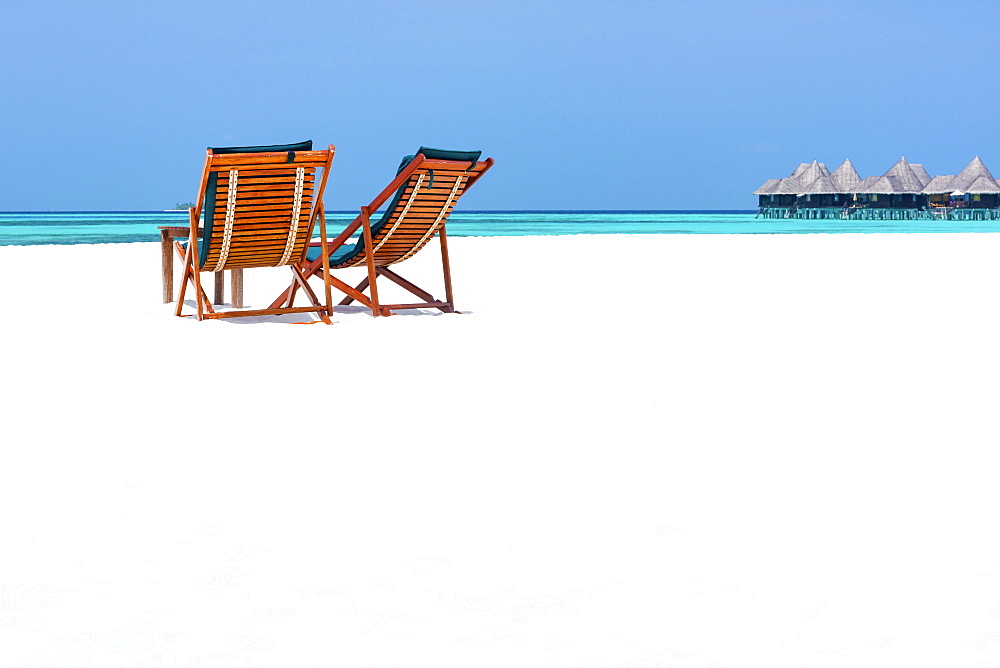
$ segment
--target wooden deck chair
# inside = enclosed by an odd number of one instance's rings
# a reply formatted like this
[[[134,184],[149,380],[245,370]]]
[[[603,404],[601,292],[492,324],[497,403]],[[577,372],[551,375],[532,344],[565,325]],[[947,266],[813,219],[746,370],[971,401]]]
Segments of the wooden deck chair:
[[[311,141],[298,144],[208,149],[196,204],[190,211],[190,233],[187,242],[175,242],[175,249],[182,258],[184,267],[175,315],[181,316],[186,286],[191,283],[195,293],[198,319],[313,312],[326,324],[332,311],[331,291],[326,289],[325,304],[321,304],[300,269],[318,217],[321,237],[326,235],[322,198],[334,152],[332,144],[327,150],[313,150]],[[312,305],[307,307],[293,307],[294,289],[286,303],[264,309],[215,311],[201,286],[200,273],[287,265],[293,274],[292,284],[303,289]],[[203,212],[205,225],[199,229],[199,220]]]
[[[394,309],[436,308],[444,312],[455,312],[448,254],[445,223],[456,202],[495,163],[492,158],[480,162],[481,151],[467,152],[422,148],[415,155],[405,157],[397,170],[397,177],[369,204],[361,208],[361,213],[343,232],[323,248],[323,242],[312,242],[302,268],[306,278],[316,275],[324,278],[325,286],[334,286],[348,296],[338,305],[347,305],[356,300],[371,309],[373,316],[390,315]],[[445,298],[441,301],[387,267],[413,257],[434,235],[438,236],[441,253]],[[420,302],[400,304],[383,304],[379,302],[376,281],[381,275],[417,297]],[[367,266],[367,277],[355,288],[330,274],[329,269]],[[275,306],[294,296],[299,285],[294,283],[271,304]],[[371,217],[385,202],[389,202],[382,216],[373,223]],[[361,240],[352,245],[345,242],[361,228]]]

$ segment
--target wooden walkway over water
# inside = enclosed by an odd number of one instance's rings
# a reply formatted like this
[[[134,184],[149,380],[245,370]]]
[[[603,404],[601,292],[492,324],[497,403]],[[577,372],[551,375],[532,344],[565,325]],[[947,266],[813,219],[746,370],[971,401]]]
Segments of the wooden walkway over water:
[[[830,208],[802,207],[761,207],[756,217],[768,219],[789,219],[812,220],[826,219],[849,220],[1000,220],[1000,209],[970,208],[958,208],[940,209],[936,207],[930,210],[881,208],[869,208],[865,207],[851,208],[834,207]]]

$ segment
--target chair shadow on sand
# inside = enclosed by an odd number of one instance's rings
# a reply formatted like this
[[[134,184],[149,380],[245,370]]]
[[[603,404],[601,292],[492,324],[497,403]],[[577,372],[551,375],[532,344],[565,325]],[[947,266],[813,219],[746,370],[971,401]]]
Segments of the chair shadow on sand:
[[[321,319],[311,320],[302,320],[303,314],[287,313],[289,314],[257,315],[219,319],[223,323],[235,325],[289,324],[314,324],[323,323]],[[335,316],[339,314],[347,316],[360,316],[371,317],[371,311],[369,307],[361,305],[342,306],[338,305],[333,307],[333,324],[337,323]],[[393,313],[392,316],[413,317],[440,317],[450,314],[445,312],[429,309],[409,309],[399,313]],[[475,312],[466,308],[461,311],[455,310],[451,314],[471,315]],[[188,299],[184,301],[185,306],[196,308],[196,301]],[[232,306],[226,303],[218,306]]]

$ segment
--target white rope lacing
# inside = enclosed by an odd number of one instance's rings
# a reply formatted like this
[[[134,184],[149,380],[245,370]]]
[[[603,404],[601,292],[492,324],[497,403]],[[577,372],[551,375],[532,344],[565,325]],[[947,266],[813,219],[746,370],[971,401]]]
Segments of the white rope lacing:
[[[447,199],[434,222],[420,240],[403,256],[394,262],[401,262],[407,259],[420,250],[429,238],[437,231],[442,220],[447,213],[452,203],[466,178],[466,175],[462,174],[457,176],[452,189]]]
[[[218,260],[212,271],[221,271],[226,262],[231,244],[235,213],[238,182],[238,170],[230,170],[229,177],[227,202],[222,243]]]
[[[288,262],[294,249],[296,241],[303,196],[304,185],[305,168],[299,167],[296,171],[294,194],[290,226],[285,248],[282,257],[277,266],[283,266]]]
[[[403,209],[390,229],[382,235],[381,239],[377,245],[373,247],[372,252],[373,260],[376,253],[386,241],[390,238],[392,234],[399,226],[407,214],[424,180],[425,174],[421,173],[418,178],[410,195]]]

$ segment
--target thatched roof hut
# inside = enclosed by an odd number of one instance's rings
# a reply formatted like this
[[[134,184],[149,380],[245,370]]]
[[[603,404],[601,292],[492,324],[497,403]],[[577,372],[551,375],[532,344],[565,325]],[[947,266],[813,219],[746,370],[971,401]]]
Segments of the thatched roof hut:
[[[992,182],[997,183],[993,176],[980,158],[976,156],[960,173],[953,178],[949,185],[953,191],[962,192],[971,192],[970,188],[975,182],[981,178],[985,179],[986,183]]]
[[[935,177],[923,188],[922,193],[932,195],[959,193],[983,194],[1000,192],[1000,184],[992,175],[981,159],[977,156],[957,175],[943,175]]]
[[[923,186],[926,186],[932,179],[931,177],[924,167],[920,164],[915,163],[911,163],[910,166],[912,170],[921,181]]]
[[[820,178],[830,179],[831,174],[825,164],[814,161],[810,163],[801,163],[789,176],[782,179],[769,179],[752,194],[758,195],[779,194],[803,194],[820,192],[825,193],[841,192],[840,191],[826,189],[830,187],[826,181],[822,182],[821,190],[810,190],[810,186]]]
[[[876,187],[881,189],[862,192],[902,194],[907,193],[917,193],[923,190],[925,183],[914,171],[903,156],[883,176],[881,181],[877,182]]]
[[[842,192],[834,179],[830,176],[823,175],[815,179],[801,190],[801,194],[836,194]]]
[[[797,169],[792,173],[791,178],[797,178],[801,183],[806,184],[812,183],[816,179],[822,176],[830,176],[831,174],[825,164],[814,161],[811,163],[801,163]]]
[[[801,194],[807,185],[803,180],[797,177],[787,177],[780,180],[779,184],[774,189],[772,194]]]
[[[883,176],[870,176],[865,178],[856,188],[853,192],[860,193],[885,193],[892,192],[892,187],[888,180]]]
[[[996,180],[981,174],[975,181],[964,189],[964,193],[975,194],[993,194],[1000,193],[1000,184]]]
[[[847,159],[832,173],[832,179],[839,189],[834,192],[845,193],[852,193],[856,192],[856,188],[862,183],[862,179],[849,159]]]
[[[952,189],[948,187],[950,183],[955,177],[955,175],[939,175],[932,178],[930,182],[925,186],[921,192],[924,194],[944,194],[952,192]]]
[[[801,164],[786,178],[768,180],[753,193],[759,196],[760,213],[766,217],[793,216],[818,219],[861,215],[869,219],[910,218],[943,213],[968,216],[970,220],[1000,219],[1000,185],[977,155],[959,174],[932,177],[920,163],[909,163],[903,156],[881,176],[861,177],[848,158],[832,173],[819,161]]]
[[[776,188],[780,185],[782,179],[769,179],[752,194],[757,195],[761,195],[772,194]]]

